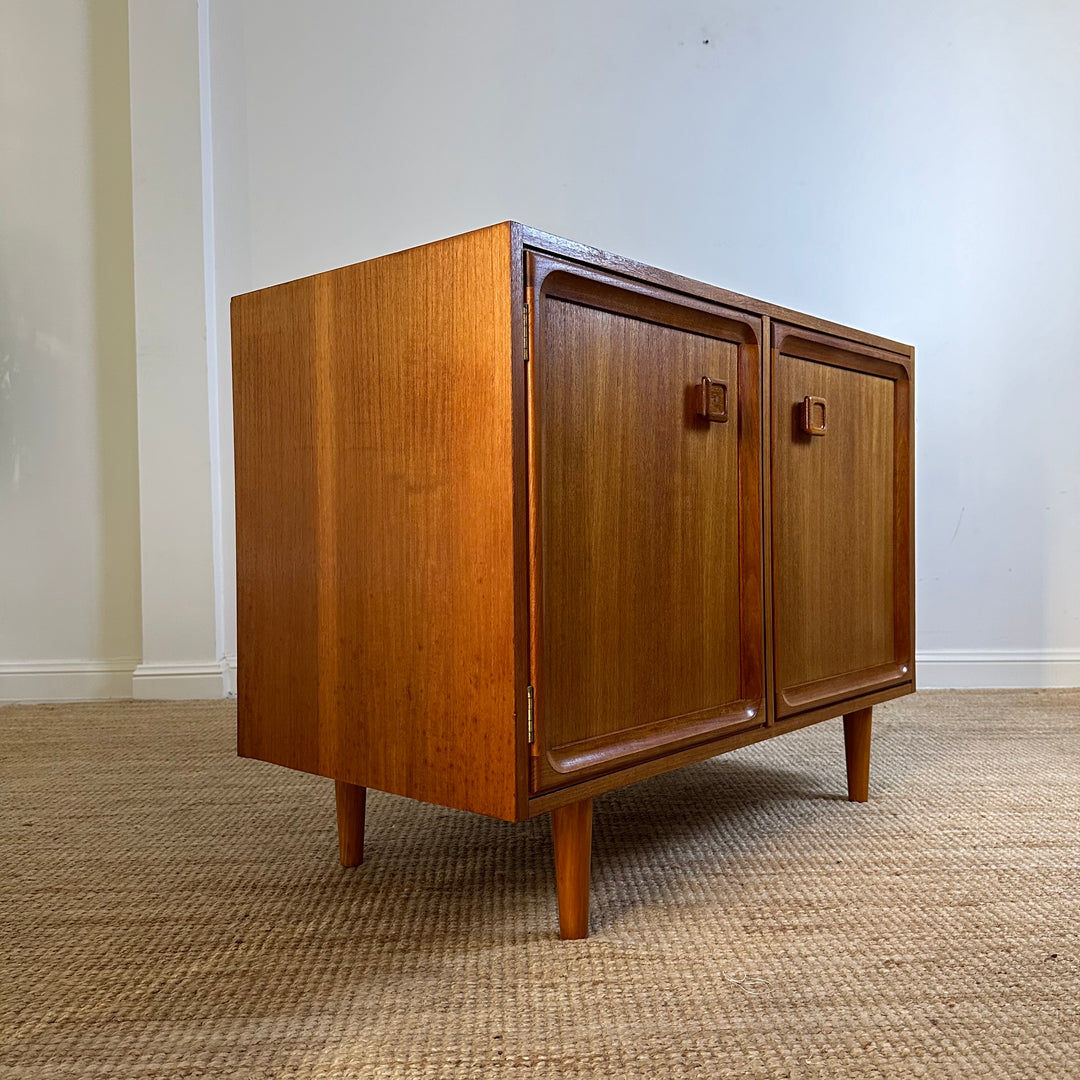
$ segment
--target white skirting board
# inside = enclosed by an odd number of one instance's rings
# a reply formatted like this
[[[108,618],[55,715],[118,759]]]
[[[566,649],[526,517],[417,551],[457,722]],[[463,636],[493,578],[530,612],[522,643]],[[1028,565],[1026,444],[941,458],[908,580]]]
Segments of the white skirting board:
[[[184,699],[232,697],[236,694],[237,656],[228,656],[219,662],[142,665],[135,659],[0,662],[0,702],[38,702],[124,698],[151,699]],[[1080,650],[954,651],[918,652],[917,657],[917,680],[919,688],[987,688],[1080,687]]]
[[[916,652],[916,685],[921,689],[944,688],[1051,688],[1080,687],[1080,650],[1047,649],[1037,650],[992,651],[988,650],[969,651],[949,650]]]
[[[33,702],[128,698],[132,697],[132,677],[139,661],[134,658],[116,658],[107,660],[75,659],[71,660],[4,662],[0,663],[0,702]]]
[[[226,658],[220,661],[202,664],[192,663],[140,664],[133,673],[131,696],[139,700],[160,699],[185,699],[218,698],[235,695],[235,658]]]
[[[236,692],[236,656],[230,656],[219,662],[144,665],[134,658],[117,658],[106,660],[73,659],[69,660],[0,662],[0,703],[27,702],[50,702],[111,699],[188,699],[232,697]]]

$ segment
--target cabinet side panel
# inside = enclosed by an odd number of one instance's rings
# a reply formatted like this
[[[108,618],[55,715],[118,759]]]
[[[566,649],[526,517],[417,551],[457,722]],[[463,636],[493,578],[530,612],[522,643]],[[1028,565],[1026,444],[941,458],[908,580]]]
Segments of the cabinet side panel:
[[[512,329],[511,234],[503,225],[321,275],[316,280],[320,414],[320,504],[330,524],[322,545],[320,596],[320,703],[326,734],[319,770],[350,782],[508,819],[518,817],[515,705]]]
[[[237,572],[238,688],[238,749],[240,754],[317,772],[317,744],[316,471],[314,415],[314,293],[310,279],[235,298],[232,305]]]

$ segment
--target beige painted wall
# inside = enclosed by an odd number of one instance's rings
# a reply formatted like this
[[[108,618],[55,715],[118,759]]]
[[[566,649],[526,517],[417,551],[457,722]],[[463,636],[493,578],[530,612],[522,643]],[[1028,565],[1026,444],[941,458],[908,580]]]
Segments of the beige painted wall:
[[[132,670],[140,654],[140,597],[127,9],[124,0],[18,0],[0,5],[0,577],[0,698],[130,695]]]

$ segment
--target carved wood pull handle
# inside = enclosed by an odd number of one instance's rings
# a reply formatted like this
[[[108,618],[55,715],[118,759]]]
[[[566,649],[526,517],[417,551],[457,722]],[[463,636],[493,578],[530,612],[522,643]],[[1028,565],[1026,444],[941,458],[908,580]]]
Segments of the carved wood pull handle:
[[[824,398],[808,396],[804,398],[802,413],[802,428],[807,435],[822,436],[826,434],[827,419],[826,414],[826,402]]]
[[[712,422],[727,422],[728,418],[727,405],[727,384],[721,381],[703,377],[698,389],[698,404],[697,411],[699,415]]]

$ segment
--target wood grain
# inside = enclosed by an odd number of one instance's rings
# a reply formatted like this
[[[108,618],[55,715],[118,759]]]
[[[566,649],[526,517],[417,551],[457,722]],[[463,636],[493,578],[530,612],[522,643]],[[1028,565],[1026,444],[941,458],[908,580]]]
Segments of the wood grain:
[[[314,282],[308,278],[232,300],[233,373],[238,663],[238,751],[241,755],[274,761],[311,772],[319,772],[318,720],[318,514],[315,388]]]
[[[912,348],[509,223],[240,297],[233,306],[241,753],[438,803],[517,820],[695,760],[911,691],[914,686]],[[872,433],[849,471],[792,456],[794,405],[815,394],[827,400],[828,434],[813,443],[835,444],[843,396],[851,386],[858,430]],[[704,376],[727,382],[727,424],[695,417],[696,387]],[[827,377],[781,405],[791,360]],[[525,742],[525,693],[536,684],[537,742]],[[842,562],[852,579],[816,580]],[[761,353],[763,326],[782,347]],[[804,546],[787,544],[794,521]],[[535,363],[523,363],[526,331]],[[824,546],[842,558],[806,555]],[[537,425],[547,401],[552,426]]]
[[[773,350],[768,346],[762,349],[762,382],[761,412],[765,419],[761,440],[763,488],[762,511],[763,586],[764,598],[764,651],[766,723],[770,728],[775,722],[775,675],[773,597],[773,538],[771,484],[772,468],[772,439],[771,435]],[[772,341],[772,321],[766,315],[762,321],[762,341],[768,343]]]
[[[539,787],[550,787],[711,737],[721,728],[732,730],[764,723],[762,651],[758,327],[713,307],[685,304],[548,264],[531,271],[537,325],[533,406],[536,543],[539,653],[536,668],[538,743],[547,751],[539,770]],[[712,424],[696,413],[704,377],[727,383],[730,403],[738,402],[738,424]]]
[[[553,810],[551,818],[560,928],[560,937],[565,940],[582,939],[588,936],[589,920],[592,821],[593,813],[592,799],[586,798]]]
[[[543,307],[544,335],[538,366],[543,382],[541,513],[543,522],[545,626],[550,667],[545,685],[546,731],[553,746],[634,726],[653,718],[680,715],[738,698],[738,506],[737,441],[734,431],[686,421],[685,396],[706,371],[733,385],[737,382],[737,345],[550,298]],[[671,683],[658,673],[678,673]]]
[[[827,432],[827,404],[824,398],[807,396],[803,400],[802,427],[805,434],[816,436],[824,436]]]
[[[794,336],[786,328],[774,327],[772,386],[772,435],[773,609],[777,714],[781,716],[911,678],[910,640],[898,628],[908,625],[911,600],[907,549],[907,450],[910,419],[896,389],[907,382],[907,366],[849,343]],[[806,431],[806,400],[827,400],[827,434],[812,438]]]
[[[868,801],[872,713],[872,708],[868,707],[844,714],[843,722],[848,793],[849,801],[864,802]]]
[[[514,567],[524,561],[524,513],[515,522],[513,337],[515,332],[510,229],[503,225],[237,298],[234,305],[239,625],[242,679],[239,707],[240,752],[362,785],[513,820],[524,813],[515,657],[524,621],[515,616],[526,577]]]
[[[366,811],[366,788],[336,780],[335,785],[336,811],[340,862],[343,867],[353,867],[363,863],[364,836]]]
[[[548,792],[533,796],[529,801],[529,816],[534,817],[585,797],[595,797],[635,782],[697,762],[841,715],[845,712],[882,703],[913,692],[911,681],[861,695],[842,702],[812,709],[776,720],[772,726],[753,728],[659,756]]]
[[[527,368],[528,300],[520,225],[510,221],[510,277],[511,333],[510,337],[512,458],[513,567],[514,621],[514,665],[513,680],[515,703],[513,727],[516,750],[515,775],[515,816],[519,821],[527,817],[533,750],[527,735],[529,664],[531,652],[530,607],[530,545],[527,402],[528,398]]]

